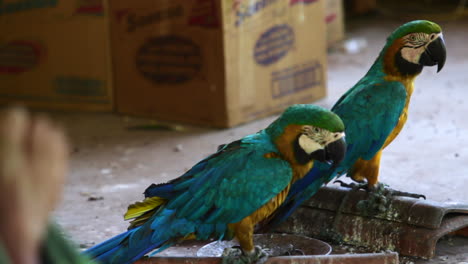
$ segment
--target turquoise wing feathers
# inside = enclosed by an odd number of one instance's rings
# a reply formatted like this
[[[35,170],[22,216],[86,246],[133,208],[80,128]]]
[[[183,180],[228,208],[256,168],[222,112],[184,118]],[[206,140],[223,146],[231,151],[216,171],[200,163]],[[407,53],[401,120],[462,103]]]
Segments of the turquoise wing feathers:
[[[203,216],[206,223],[213,223],[217,222],[232,223],[238,222],[255,211],[279,193],[288,185],[292,178],[292,169],[286,161],[276,158],[265,158],[264,154],[277,151],[266,134],[262,133],[244,139],[240,142],[235,142],[224,147],[213,157],[207,158],[204,170],[195,174],[190,186],[186,187],[185,193],[168,202],[166,208],[177,210],[177,216],[189,219],[198,219],[199,216]],[[175,186],[175,190],[179,189]]]

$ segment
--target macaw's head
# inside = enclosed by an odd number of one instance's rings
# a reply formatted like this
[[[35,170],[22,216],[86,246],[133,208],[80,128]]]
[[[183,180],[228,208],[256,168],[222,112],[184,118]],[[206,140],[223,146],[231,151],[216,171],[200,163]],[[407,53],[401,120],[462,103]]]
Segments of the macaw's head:
[[[418,75],[422,70],[423,66],[432,66],[437,65],[439,72],[444,66],[446,58],[446,49],[440,26],[430,21],[424,20],[415,20],[407,23],[399,27],[391,34],[387,40],[384,57],[384,69],[387,74],[409,76]]]
[[[286,109],[284,113],[265,130],[270,136],[280,152],[288,161],[300,164],[305,164],[313,160],[324,162],[328,162],[335,166],[345,157],[346,145],[344,138],[344,125],[341,119],[337,115],[330,111],[317,106],[306,104],[293,105]]]

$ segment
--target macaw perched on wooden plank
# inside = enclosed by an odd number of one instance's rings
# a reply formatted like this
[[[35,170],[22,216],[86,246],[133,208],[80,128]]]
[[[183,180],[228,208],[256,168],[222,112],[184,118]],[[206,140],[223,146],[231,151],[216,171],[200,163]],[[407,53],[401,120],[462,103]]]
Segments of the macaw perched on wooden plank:
[[[317,163],[314,167],[305,177],[293,184],[286,200],[270,219],[264,222],[259,229],[262,232],[273,229],[291,215],[293,211],[312,196],[322,185],[338,176],[346,174],[354,180],[360,182],[367,180],[368,189],[373,190],[377,189],[380,159],[383,149],[391,143],[400,132],[406,122],[408,107],[414,87],[414,80],[422,70],[424,66],[431,66],[438,65],[438,72],[443,68],[446,57],[446,50],[440,26],[432,22],[424,20],[408,22],[396,29],[388,38],[386,44],[367,74],[342,96],[333,107],[332,111],[341,117],[345,125],[347,151],[344,159],[327,177],[322,174],[330,167],[326,164]],[[386,201],[377,191],[375,201]],[[378,211],[384,211],[387,206],[381,204],[377,204]],[[396,195],[401,194],[410,196],[414,194],[393,191]],[[371,208],[365,208],[376,211]]]
[[[424,66],[437,66],[438,73],[443,67],[446,59],[446,49],[440,26],[427,20],[417,20],[405,24],[396,29],[389,37],[386,44],[378,57],[366,75],[353,87],[344,94],[333,107],[332,111],[339,115],[345,124],[348,144],[346,157],[342,164],[337,168],[337,174],[341,175],[345,173],[355,181],[360,182],[366,180],[368,185],[371,189],[376,187],[378,180],[380,160],[383,149],[389,145],[400,133],[407,119],[408,108],[411,96],[414,89],[414,80],[421,72]]]
[[[343,123],[337,115],[325,109],[311,105],[292,105],[282,115],[264,130],[223,146],[220,150],[199,162],[182,176],[164,184],[152,185],[145,190],[146,199],[129,206],[125,219],[134,219],[127,231],[85,251],[86,254],[103,263],[132,263],[154,249],[158,248],[158,252],[178,242],[188,239],[206,240],[210,238],[219,239],[238,239],[242,252],[241,261],[254,262],[265,253],[253,244],[253,233],[255,225],[269,216],[282,204],[294,183],[304,177],[315,165],[314,161],[327,162],[335,167],[344,157],[346,148]]]

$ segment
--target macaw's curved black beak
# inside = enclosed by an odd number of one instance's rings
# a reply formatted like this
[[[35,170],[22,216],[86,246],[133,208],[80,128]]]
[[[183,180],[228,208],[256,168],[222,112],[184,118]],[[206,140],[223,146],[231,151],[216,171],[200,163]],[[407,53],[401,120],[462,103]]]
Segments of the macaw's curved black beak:
[[[334,167],[338,166],[340,162],[344,159],[346,152],[347,146],[344,137],[341,138],[331,143],[326,146],[325,149],[326,161],[330,163],[331,163],[332,167]]]
[[[346,151],[346,144],[344,139],[343,137],[333,142],[328,144],[324,149],[320,149],[310,154],[308,158],[322,162],[330,163],[331,167],[336,167],[343,159],[345,155]]]
[[[419,60],[419,64],[426,66],[433,66],[437,64],[438,66],[437,72],[439,72],[443,67],[445,63],[446,59],[446,49],[444,40],[441,34],[440,36],[429,44],[426,49],[422,54]]]

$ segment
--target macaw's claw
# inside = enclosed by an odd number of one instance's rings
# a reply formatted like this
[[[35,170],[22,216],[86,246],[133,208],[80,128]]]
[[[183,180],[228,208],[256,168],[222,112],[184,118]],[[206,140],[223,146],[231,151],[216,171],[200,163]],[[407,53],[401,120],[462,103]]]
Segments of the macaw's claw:
[[[388,198],[397,196],[414,198],[418,199],[421,198],[426,199],[425,195],[413,193],[405,192],[400,191],[389,188],[389,186],[383,183],[379,183],[367,189],[371,192],[377,193],[384,196]]]
[[[356,183],[352,182],[350,183],[346,183],[340,180],[337,180],[332,183],[339,183],[341,187],[353,189],[350,191],[355,191],[360,189],[368,191],[369,189],[368,184],[366,183]]]
[[[395,196],[408,197],[417,199],[422,198],[425,200],[426,200],[426,196],[422,194],[412,193],[408,192],[404,192],[388,188],[387,187],[387,191],[392,195],[390,196]]]
[[[368,191],[372,192],[376,191],[381,193],[387,196],[397,196],[414,198],[418,199],[421,198],[426,199],[426,196],[422,194],[418,194],[414,193],[400,191],[389,188],[388,189],[388,185],[382,183],[378,183],[376,186],[370,187],[369,187],[367,183],[356,183],[352,182],[350,183],[346,183],[340,180],[337,180],[332,183],[336,183],[340,184],[340,186],[345,188],[349,188],[353,190],[359,190],[359,189]]]
[[[222,264],[263,264],[267,260],[269,255],[265,250],[260,247],[256,246],[253,252],[249,253],[250,252],[243,252],[239,247],[225,248],[222,256]]]

